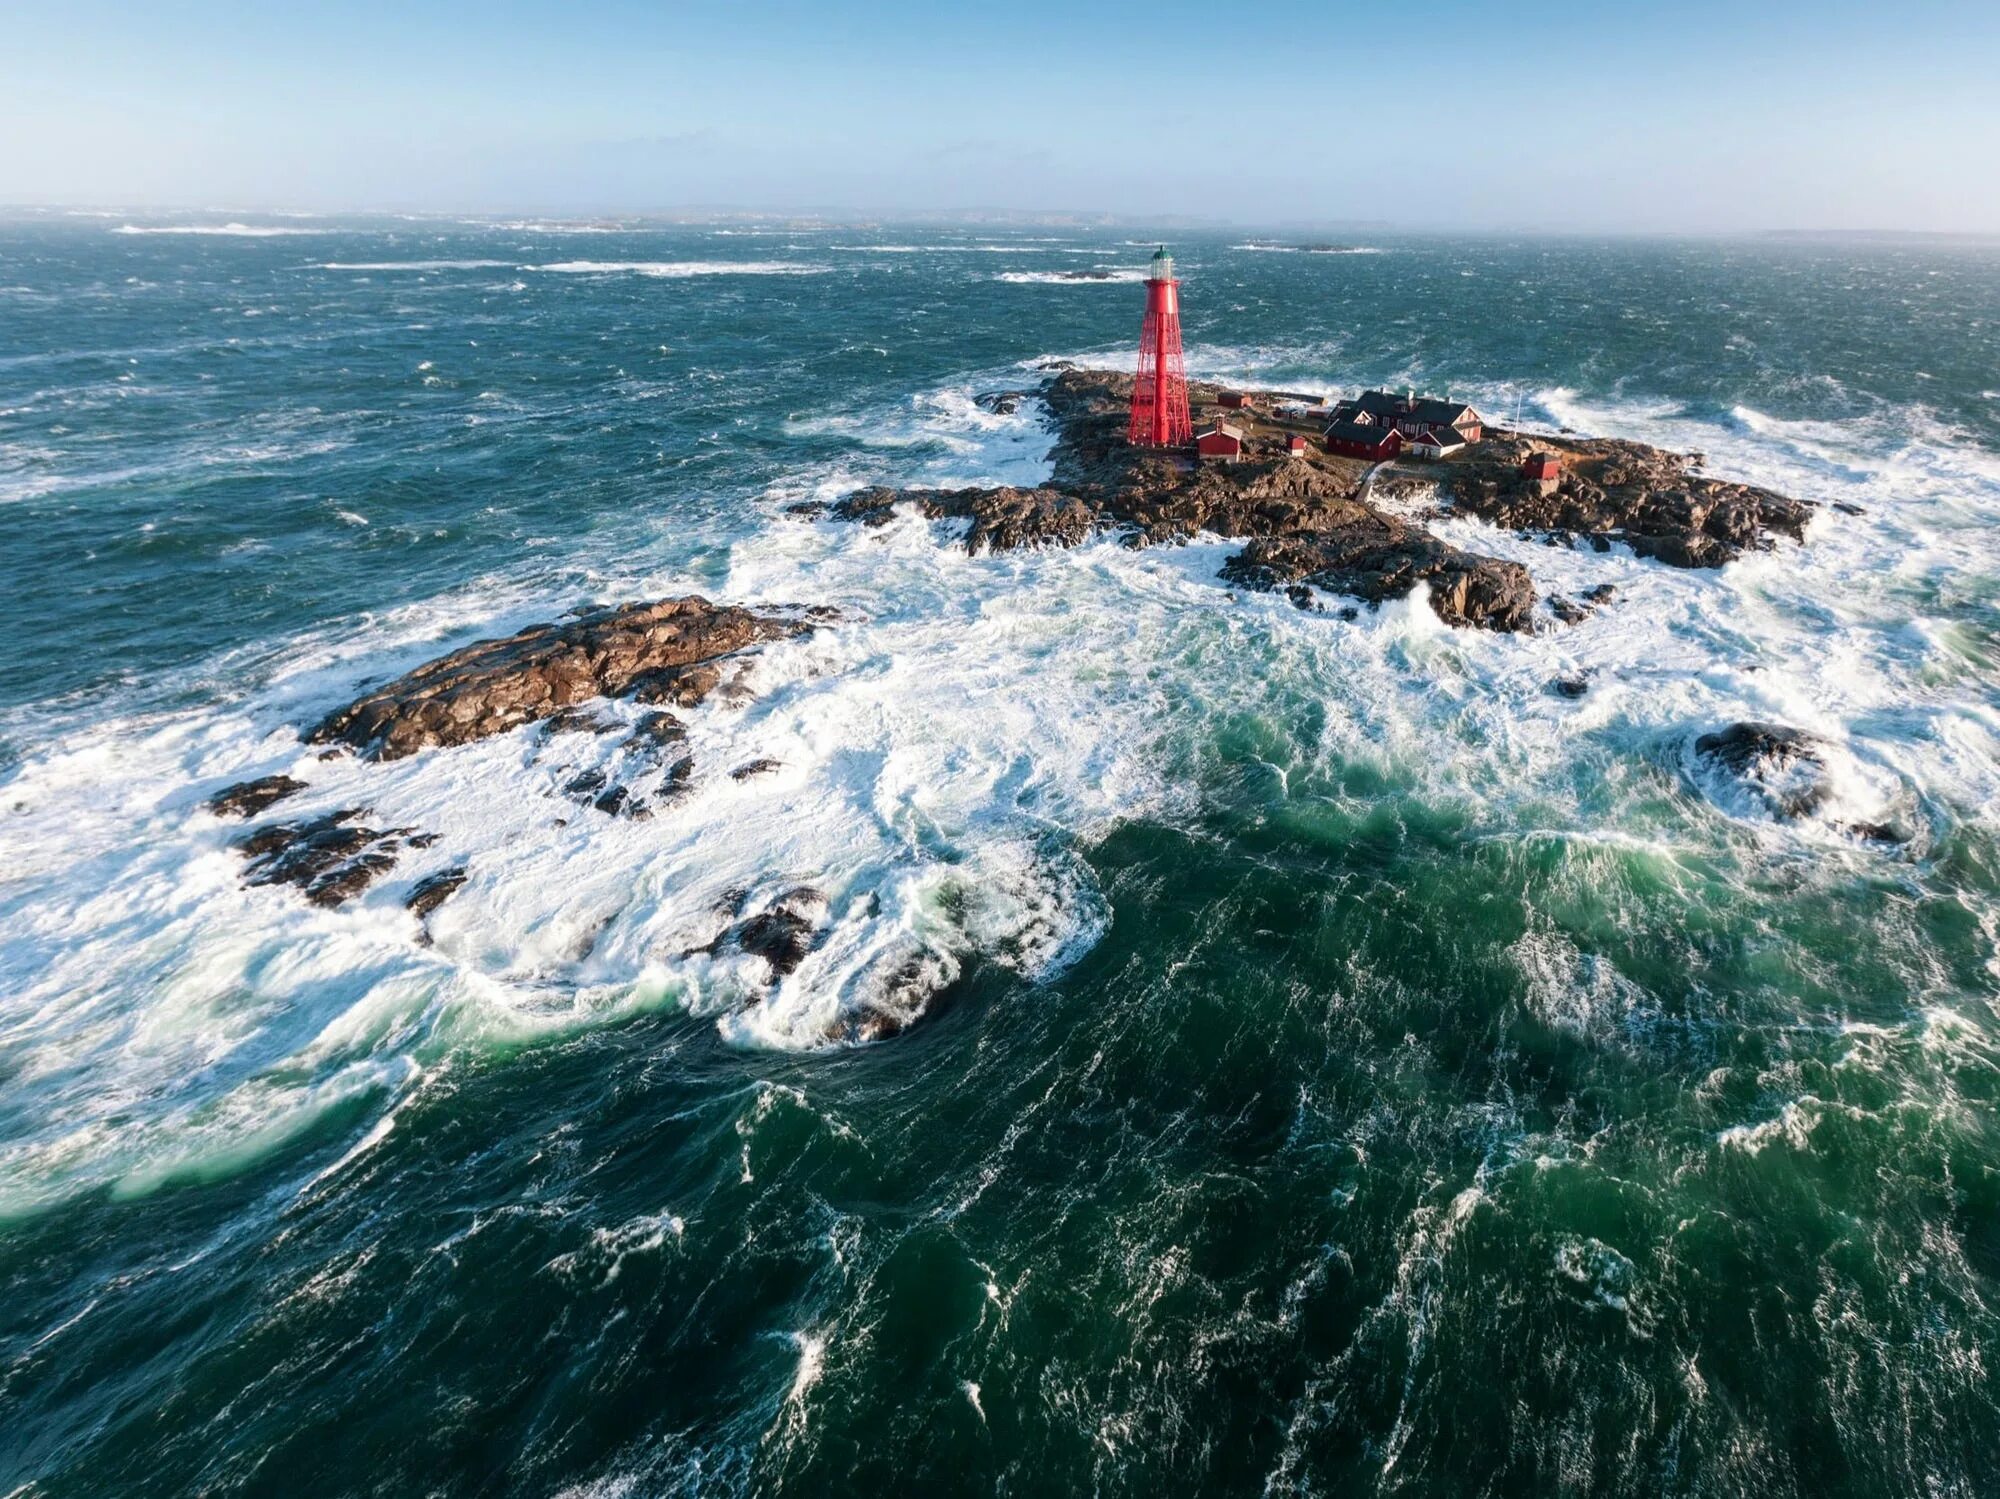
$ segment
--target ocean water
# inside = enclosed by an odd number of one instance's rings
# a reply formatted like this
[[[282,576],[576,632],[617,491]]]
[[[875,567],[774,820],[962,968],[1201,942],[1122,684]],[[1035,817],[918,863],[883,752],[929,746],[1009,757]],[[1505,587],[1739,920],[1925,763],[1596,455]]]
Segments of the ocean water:
[[[784,507],[875,482],[1033,482],[1048,472],[1040,411],[979,408],[1049,358],[1122,363],[1137,338],[1139,244],[1124,232],[43,216],[0,224],[0,1494],[1268,1493],[1977,1494],[2000,1492],[2000,563],[2000,251],[1883,243],[1370,239],[1363,254],[1275,253],[1220,234],[1177,238],[1190,368],[1203,376],[1315,391],[1404,383],[1476,399],[1492,418],[1701,450],[1711,471],[1824,502],[1806,542],[1701,573],[1440,521],[1452,541],[1527,564],[1544,595],[1615,582],[1619,600],[1581,625],[1512,638],[1445,629],[1418,599],[1345,620],[1218,584],[1228,542],[967,557],[951,524],[805,522]],[[605,819],[558,794],[579,769],[624,770],[610,740],[525,733],[381,767],[318,759],[297,733],[368,681],[575,605],[693,591],[737,602],[836,605],[837,625],[759,656],[752,698],[691,713],[694,794],[648,823]],[[441,835],[343,910],[246,888],[207,795],[278,770],[308,781],[298,811],[355,806]],[[1791,722],[1829,740],[1835,797],[1792,824],[1700,770],[1692,738],[1743,716]],[[823,942],[775,988],[755,961],[698,957],[725,891],[823,893]],[[871,1047],[829,1044],[843,1017],[913,971],[935,990],[919,1025]],[[424,873],[469,866],[423,946],[401,900]],[[1885,846],[1844,829],[1881,820],[1910,835]]]

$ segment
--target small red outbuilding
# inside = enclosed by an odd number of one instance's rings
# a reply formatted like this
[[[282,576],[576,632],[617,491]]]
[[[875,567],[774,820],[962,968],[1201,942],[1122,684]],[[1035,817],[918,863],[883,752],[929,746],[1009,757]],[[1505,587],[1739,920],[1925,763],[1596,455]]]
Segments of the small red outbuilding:
[[[1196,440],[1197,451],[1202,459],[1232,459],[1240,456],[1243,449],[1243,435],[1240,430],[1226,423],[1219,423],[1214,427],[1198,434]]]

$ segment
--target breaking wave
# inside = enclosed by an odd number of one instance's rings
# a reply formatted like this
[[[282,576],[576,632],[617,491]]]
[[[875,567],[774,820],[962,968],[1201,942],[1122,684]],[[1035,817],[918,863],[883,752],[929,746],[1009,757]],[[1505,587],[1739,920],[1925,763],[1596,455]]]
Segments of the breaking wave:
[[[144,226],[127,223],[108,231],[119,235],[181,235],[261,238],[327,234],[335,231],[330,228],[311,228],[299,226],[262,226],[233,222],[220,225],[182,225]]]
[[[1103,285],[1140,283],[1146,279],[1147,271],[1142,267],[1120,267],[1107,270],[1084,272],[1044,271],[1011,271],[996,273],[992,279],[1001,282],[1017,284],[1058,285]]]
[[[641,261],[593,261],[579,260],[527,266],[521,269],[552,273],[610,275],[626,273],[665,279],[735,275],[813,275],[830,271],[829,266],[785,261],[748,261],[744,262],[686,261],[663,262]]]

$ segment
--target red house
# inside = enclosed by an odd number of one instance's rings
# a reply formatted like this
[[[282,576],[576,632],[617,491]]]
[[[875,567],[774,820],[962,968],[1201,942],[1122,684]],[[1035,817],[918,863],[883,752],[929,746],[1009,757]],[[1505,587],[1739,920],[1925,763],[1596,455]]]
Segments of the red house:
[[[1243,433],[1238,429],[1225,423],[1218,423],[1215,427],[1197,434],[1196,445],[1199,456],[1204,460],[1233,460],[1241,455],[1243,448]]]
[[[1250,405],[1250,399],[1245,393],[1238,391],[1224,391],[1219,395],[1218,404],[1223,407],[1234,409],[1244,409]]]
[[[1377,461],[1393,458],[1402,450],[1403,438],[1394,426],[1374,421],[1347,420],[1333,422],[1324,432],[1327,451],[1340,455]]]
[[[1299,435],[1294,435],[1289,438],[1287,445],[1288,454],[1295,457],[1302,456],[1307,452],[1308,446],[1306,439]]]

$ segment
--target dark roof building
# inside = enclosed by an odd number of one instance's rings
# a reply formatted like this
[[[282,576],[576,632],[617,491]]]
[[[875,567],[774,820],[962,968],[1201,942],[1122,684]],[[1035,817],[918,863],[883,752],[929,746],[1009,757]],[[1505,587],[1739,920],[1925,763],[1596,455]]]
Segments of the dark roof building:
[[[1334,421],[1377,423],[1395,426],[1407,437],[1416,438],[1432,428],[1452,428],[1467,442],[1478,442],[1483,434],[1483,423],[1478,413],[1467,404],[1446,399],[1419,397],[1409,390],[1399,395],[1380,390],[1368,390],[1351,400],[1342,402],[1335,408]]]
[[[1346,456],[1378,460],[1394,456],[1402,448],[1402,435],[1391,425],[1375,421],[1337,420],[1326,427],[1324,434],[1327,450]]]

